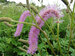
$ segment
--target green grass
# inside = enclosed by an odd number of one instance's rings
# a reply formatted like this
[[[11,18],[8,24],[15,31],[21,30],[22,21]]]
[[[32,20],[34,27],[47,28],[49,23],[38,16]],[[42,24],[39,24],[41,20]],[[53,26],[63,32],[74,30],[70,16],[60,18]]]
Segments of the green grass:
[[[31,26],[29,25],[24,25],[22,32],[20,36],[15,38],[14,36],[13,36],[16,30],[16,26],[12,27],[8,27],[2,22],[0,22],[0,56],[1,56],[3,52],[4,54],[4,56],[27,56],[25,55],[30,56],[32,55],[28,54],[27,53],[22,51],[17,48],[19,47],[23,47],[21,46],[25,45],[29,46],[26,44],[22,43],[17,40],[21,38],[25,40],[29,39],[28,38],[28,34]],[[70,33],[70,21],[69,14],[65,12],[67,11],[63,10],[64,16],[64,17],[60,19],[65,21],[62,23],[60,23],[59,30],[59,41],[61,46],[61,50],[64,55],[65,56],[67,56],[68,48]],[[27,9],[21,6],[16,6],[16,4],[14,3],[11,3],[7,4],[0,4],[0,17],[9,17],[13,19],[18,21],[20,17],[20,16],[23,12],[23,11],[27,10]],[[55,36],[54,38],[52,34],[50,30],[49,32],[48,26],[47,28],[46,23],[42,28],[47,34],[51,43],[52,44],[54,49],[57,56],[62,56],[62,53],[61,55],[58,47],[60,46],[58,46],[57,37],[57,25],[54,21],[53,18],[49,19],[48,18],[47,22],[52,29],[53,29]],[[38,47],[38,49],[35,55],[36,56],[42,56],[40,55],[44,56],[48,56],[46,55],[51,56],[53,56],[53,54],[50,48],[47,43],[47,41],[42,32],[40,32],[39,39],[38,44],[39,42]],[[69,55],[70,56],[75,56],[75,26],[73,27],[74,31],[73,29],[73,35],[70,46]],[[32,20],[33,21],[31,16],[29,17],[27,17],[26,22],[31,22],[32,24]],[[15,23],[11,23],[10,21],[10,23],[15,25]]]

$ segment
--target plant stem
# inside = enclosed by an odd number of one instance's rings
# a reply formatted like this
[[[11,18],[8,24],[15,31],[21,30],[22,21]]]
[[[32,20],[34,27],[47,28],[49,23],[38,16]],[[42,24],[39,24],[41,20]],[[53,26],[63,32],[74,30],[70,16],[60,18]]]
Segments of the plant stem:
[[[61,46],[59,40],[59,20],[58,18],[57,29],[57,40],[59,48],[60,53],[64,56],[62,53]]]
[[[57,55],[55,53],[53,47],[50,41],[49,40],[49,39],[46,33],[44,32],[46,31],[41,30],[43,29],[40,29],[41,31],[44,35],[47,40],[48,45],[50,46],[51,50],[55,56]]]
[[[38,47],[38,50],[40,54],[40,56],[42,56],[42,53],[40,49]]]
[[[72,35],[73,31],[72,33],[73,25],[73,18],[70,18],[70,36],[69,40],[68,51],[67,56],[69,53],[69,51],[72,38]],[[70,15],[70,17],[71,17],[71,16]]]
[[[31,9],[29,4],[29,0],[26,0],[27,6],[28,11],[29,10],[32,17],[34,21],[34,23],[36,23],[37,25],[37,23],[34,16],[31,12]]]
[[[46,44],[44,40],[42,38],[40,34],[40,38],[46,47]],[[45,47],[47,55],[48,56],[47,48]]]
[[[72,37],[73,31],[73,27],[74,21],[73,23],[74,19],[74,14],[75,2],[74,3],[73,12],[70,13],[70,35],[68,48],[67,56],[69,55],[69,51],[71,42],[73,35]],[[71,7],[67,8],[70,10],[69,8]]]
[[[33,14],[30,12],[31,15],[33,19],[35,24],[37,24],[36,20]],[[31,10],[30,9],[30,11],[31,11]]]
[[[70,36],[69,40],[68,51],[67,56],[69,53],[70,46],[72,35],[72,26],[71,28],[72,24],[71,19],[70,21]]]
[[[26,0],[28,10],[30,10],[29,0]]]
[[[54,36],[54,32],[53,31],[45,20],[38,14],[39,17],[45,22],[49,29],[52,33]]]
[[[34,24],[26,22],[21,22],[13,20],[12,22],[22,24],[26,24],[34,26],[38,28],[38,26]]]

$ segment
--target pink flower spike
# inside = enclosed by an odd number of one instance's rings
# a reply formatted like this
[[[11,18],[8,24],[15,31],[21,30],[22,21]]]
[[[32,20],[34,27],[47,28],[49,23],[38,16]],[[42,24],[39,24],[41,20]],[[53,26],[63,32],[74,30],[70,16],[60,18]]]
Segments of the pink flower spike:
[[[28,39],[29,43],[29,47],[27,53],[32,54],[34,54],[37,50],[38,40],[38,36],[40,32],[40,30],[33,26],[32,26],[29,33],[29,41]],[[55,6],[48,6],[41,10],[39,14],[45,21],[50,18],[53,17],[54,18],[58,18],[58,19],[62,17],[61,12],[62,11],[58,9],[57,6],[53,5]],[[42,28],[43,24],[44,26],[44,21],[42,20],[41,19],[38,15],[35,17],[37,23],[40,28]]]
[[[23,24],[20,24],[18,23],[16,31],[14,35],[15,37],[20,36],[21,30],[22,32]],[[30,12],[27,10],[28,11],[24,11],[19,20],[19,22],[24,22],[27,16],[30,16]]]
[[[36,52],[38,43],[38,37],[40,30],[33,26],[32,26],[30,31],[29,34],[29,47],[27,53],[32,54],[32,55]]]
[[[51,5],[53,6],[48,6],[42,9],[39,14],[45,21],[50,18],[52,17],[55,18],[59,19],[65,15],[60,14],[62,13],[60,9],[55,5]],[[36,20],[40,28],[41,27],[45,24],[44,23],[39,16],[36,16]]]
[[[56,5],[50,5],[52,6],[48,6],[42,9],[39,14],[42,16],[42,15],[46,15],[49,14],[49,16],[53,17],[61,17],[62,14],[61,13],[60,7],[59,9]],[[51,17],[49,17],[49,18],[50,18]]]

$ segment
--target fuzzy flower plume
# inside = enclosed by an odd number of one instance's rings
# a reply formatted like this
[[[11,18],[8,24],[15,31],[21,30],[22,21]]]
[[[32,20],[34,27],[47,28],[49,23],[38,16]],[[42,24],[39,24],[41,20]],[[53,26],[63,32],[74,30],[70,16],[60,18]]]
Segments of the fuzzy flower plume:
[[[24,22],[27,16],[30,16],[30,12],[27,10],[28,11],[24,11],[19,20],[19,22]],[[14,35],[15,37],[19,36],[22,30],[23,26],[23,24],[18,24],[17,27],[16,31]]]
[[[54,18],[61,19],[59,18],[63,17],[61,10],[55,5],[51,5],[53,6],[48,6],[42,9],[39,14],[45,21],[50,18],[53,17]],[[36,16],[36,20],[40,28],[41,27],[44,25],[43,19],[42,21],[41,18],[38,16]]]
[[[40,32],[40,30],[33,26],[32,26],[29,33],[29,47],[27,52],[30,54],[34,54],[37,50],[38,42],[38,36]],[[54,6],[48,6],[41,10],[39,14],[45,21],[49,18],[51,17],[58,18],[62,17],[61,12],[56,6],[57,5],[52,5]],[[35,17],[35,18],[37,22],[39,27],[42,28],[43,24],[44,26],[44,21],[42,20],[41,19],[38,15]]]
[[[34,54],[36,52],[38,43],[38,37],[40,30],[33,26],[32,26],[30,31],[29,34],[29,47],[27,53]]]

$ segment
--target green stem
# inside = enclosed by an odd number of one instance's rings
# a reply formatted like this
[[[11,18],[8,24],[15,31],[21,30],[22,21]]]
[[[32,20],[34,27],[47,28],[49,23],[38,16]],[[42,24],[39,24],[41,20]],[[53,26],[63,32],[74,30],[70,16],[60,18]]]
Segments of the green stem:
[[[26,0],[28,10],[30,10],[29,0]]]
[[[52,33],[54,36],[54,32],[53,31],[45,20],[38,14],[39,17],[45,22],[49,29]]]
[[[74,24],[74,19],[75,15],[74,17],[75,13],[74,14],[75,10],[75,1],[74,3],[72,15],[72,24]],[[72,43],[75,49],[74,41],[72,39]],[[72,34],[74,30],[73,29],[75,28],[72,28]],[[75,37],[73,36],[72,36],[73,38]],[[73,26],[72,25],[72,27],[73,27]]]
[[[50,41],[49,40],[49,39],[46,33],[44,32],[46,31],[41,30],[43,29],[40,29],[41,31],[44,35],[47,40],[48,45],[50,46],[51,50],[55,56],[57,55],[55,53],[53,47]]]
[[[73,19],[70,19],[70,36],[69,40],[68,51],[67,55],[69,55],[69,51],[72,38],[72,28],[73,30],[72,25],[73,25],[72,22],[73,24]]]
[[[69,51],[71,42],[73,35],[72,37],[73,31],[73,27],[74,21],[73,23],[74,19],[74,14],[75,2],[74,3],[73,12],[70,13],[70,35],[68,48],[67,56],[69,55]],[[69,8],[71,7],[67,8],[70,10]]]
[[[34,23],[36,23],[37,25],[37,23],[34,16],[31,12],[30,5],[29,4],[29,0],[26,0],[27,6],[28,11],[29,10],[32,17],[34,21]]]
[[[42,53],[40,49],[38,47],[38,50],[40,54],[40,56],[42,56]]]
[[[34,23],[38,24],[37,23],[36,20],[34,16],[31,12],[31,11],[30,9],[30,13],[34,21]]]
[[[38,26],[34,24],[26,22],[21,22],[12,20],[14,21],[11,22],[22,24],[26,24],[34,26],[38,28]]]
[[[46,47],[46,44],[44,40],[42,38],[40,34],[40,38]],[[45,47],[47,55],[48,56],[47,48]]]
[[[58,18],[57,29],[57,43],[58,41],[59,49],[60,53],[64,56],[62,53],[61,46],[59,40],[59,20]]]

